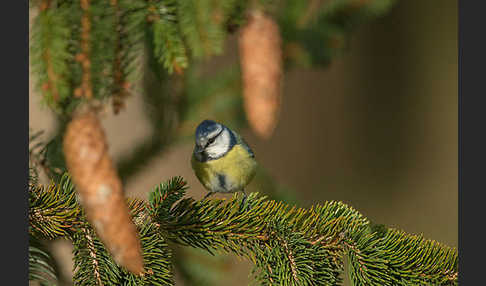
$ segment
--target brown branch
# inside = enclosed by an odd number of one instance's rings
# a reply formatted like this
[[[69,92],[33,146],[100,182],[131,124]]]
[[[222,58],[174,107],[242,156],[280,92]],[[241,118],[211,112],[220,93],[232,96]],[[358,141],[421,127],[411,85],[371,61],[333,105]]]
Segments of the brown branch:
[[[270,266],[271,265],[267,265],[268,271],[269,269],[270,274],[273,274],[273,272]],[[274,283],[274,282],[271,276],[269,276],[269,279],[272,284]]]
[[[318,243],[319,243],[323,242],[321,241],[325,239],[327,241],[333,238],[331,237],[322,236],[317,239],[317,240],[309,242],[313,245],[314,245]]]
[[[224,230],[222,231],[218,231],[206,230],[207,233],[214,234],[224,235],[229,237],[233,237],[246,238],[255,238],[262,241],[266,241],[270,238],[265,233],[260,235],[250,235],[239,233],[232,232],[228,232]]]
[[[90,0],[80,0],[81,6],[83,13],[81,20],[81,53],[76,56],[76,60],[81,63],[83,72],[81,86],[74,91],[74,95],[77,97],[83,96],[87,99],[91,99],[93,96],[91,81],[91,73],[90,66],[91,68],[90,55],[90,40],[91,22],[90,18],[89,11]]]
[[[52,233],[48,231],[49,225],[53,226],[57,226],[65,233],[74,230],[74,226],[77,225],[75,221],[64,220],[60,217],[55,215],[53,210],[43,210],[38,208],[34,208],[29,211],[28,217],[29,219],[29,225],[33,228],[38,232],[48,237],[52,237]],[[55,213],[61,213],[69,209],[63,208],[57,208]],[[42,225],[41,229],[37,224]],[[57,235],[62,236],[61,233]]]
[[[458,277],[458,273],[457,271],[449,272],[451,271],[446,271],[445,270],[444,275],[446,275],[449,281],[456,281]]]
[[[103,285],[100,274],[99,265],[97,258],[96,252],[93,240],[89,232],[86,228],[82,228],[83,233],[84,233],[88,243],[88,247],[90,254],[90,256],[94,259],[92,260],[93,268],[93,269],[98,285],[102,286]]]
[[[282,239],[282,243],[284,247],[284,249],[290,262],[292,274],[294,279],[296,282],[299,281],[297,274],[297,268],[293,255],[292,251],[288,248],[288,245],[286,241]]]
[[[57,87],[55,83],[59,76],[55,72],[52,63],[50,54],[50,50],[46,48],[42,54],[43,59],[46,64],[47,74],[47,81],[42,85],[42,89],[44,92],[44,97],[48,98],[48,91],[52,91],[52,96],[55,102],[59,99],[59,93]],[[50,0],[43,0],[40,4],[41,13],[46,12],[50,8],[51,2]]]
[[[34,223],[31,222],[36,221],[40,224],[43,224],[47,222],[47,220],[42,214],[40,210],[36,209],[31,209],[29,212],[28,216],[29,220],[29,225],[37,231],[37,232],[42,233],[45,235],[47,235],[47,234],[44,229],[45,228],[40,228]]]
[[[122,47],[120,37],[121,37],[122,29],[120,21],[121,15],[120,9],[117,0],[110,0],[110,4],[114,7],[116,19],[115,22],[115,32],[116,36],[115,49],[115,59],[113,65],[113,69],[114,85],[112,91],[113,100],[112,102],[114,113],[117,114],[125,107],[124,100],[128,93],[129,84],[125,82],[124,74],[121,67],[122,55]]]
[[[30,151],[29,149],[29,167],[33,168],[37,171],[42,170],[48,178],[52,178],[52,173],[47,161],[44,155],[40,155],[40,153],[44,151],[41,150],[40,152]]]
[[[52,95],[53,99],[57,102],[59,98],[59,93],[56,85],[55,82],[58,78],[57,74],[54,72],[50,58],[50,53],[49,49],[45,49],[44,53],[43,54],[43,58],[47,66],[47,81],[42,87],[42,88],[46,93],[50,90],[52,91]],[[43,96],[47,97],[47,93]]]

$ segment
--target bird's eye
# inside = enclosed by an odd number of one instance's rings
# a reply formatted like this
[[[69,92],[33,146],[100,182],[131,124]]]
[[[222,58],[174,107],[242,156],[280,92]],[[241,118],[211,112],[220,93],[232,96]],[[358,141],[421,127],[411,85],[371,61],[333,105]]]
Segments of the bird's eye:
[[[208,145],[214,143],[215,139],[214,137],[209,139],[208,140]]]

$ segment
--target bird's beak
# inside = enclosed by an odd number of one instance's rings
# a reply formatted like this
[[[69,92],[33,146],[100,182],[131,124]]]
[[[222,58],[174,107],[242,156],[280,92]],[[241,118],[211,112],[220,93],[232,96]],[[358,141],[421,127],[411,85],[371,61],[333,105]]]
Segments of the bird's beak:
[[[204,150],[204,148],[199,145],[196,144],[194,152],[197,153],[202,153]]]
[[[202,162],[206,160],[206,156],[207,156],[204,151],[204,148],[198,145],[196,145],[194,150],[194,154],[197,159]]]

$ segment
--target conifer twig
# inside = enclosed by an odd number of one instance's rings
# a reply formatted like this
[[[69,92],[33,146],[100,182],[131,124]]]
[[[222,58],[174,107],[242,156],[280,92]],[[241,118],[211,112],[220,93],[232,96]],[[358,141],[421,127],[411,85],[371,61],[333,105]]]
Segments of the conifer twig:
[[[343,254],[349,258],[351,280],[357,285],[457,285],[457,251],[439,243],[393,229],[373,230],[369,221],[352,208],[340,202],[330,202],[307,209],[291,207],[281,202],[267,200],[254,193],[250,194],[245,202],[236,197],[228,201],[223,200],[199,201],[184,197],[186,185],[182,178],[175,178],[157,187],[150,193],[148,202],[134,199],[127,202],[140,234],[147,266],[146,275],[138,278],[117,272],[117,281],[128,279],[162,279],[171,285],[170,263],[166,258],[172,256],[166,246],[165,240],[209,251],[231,253],[247,258],[256,265],[258,282],[269,285],[292,281],[289,285],[340,285],[343,268]],[[120,271],[113,268],[110,256],[99,243],[94,232],[83,229],[87,227],[78,223],[72,226],[75,230],[81,228],[82,237],[72,236],[80,255],[90,256],[77,259],[78,268],[88,263],[97,270],[90,274],[80,269],[76,276],[79,281],[99,281],[107,285],[107,271]],[[61,200],[61,193],[72,194],[66,181],[63,188],[58,187],[45,190]],[[65,220],[83,220],[76,212],[68,212]],[[29,220],[39,220],[38,216],[31,216]],[[53,220],[57,224],[64,225],[59,220]],[[48,200],[39,200],[48,204]],[[52,190],[64,191],[56,193]],[[93,262],[94,257],[98,263]]]
[[[90,6],[90,0],[80,0],[81,8],[83,12],[81,19],[81,53],[76,56],[76,60],[80,62],[82,66],[83,73],[82,75],[81,86],[77,88],[74,92],[75,96],[79,97],[83,96],[87,99],[91,99],[93,96],[91,81],[91,64],[90,55],[91,45],[90,41],[91,33],[91,22],[89,10]]]
[[[59,93],[57,87],[55,83],[58,78],[58,75],[54,72],[50,55],[50,51],[49,49],[45,49],[43,54],[43,58],[46,64],[47,68],[47,81],[43,87],[42,87],[44,91],[52,90],[52,97],[55,102],[57,102],[59,98]],[[49,8],[50,4],[50,0],[43,0],[41,3],[41,13],[45,11]]]
[[[66,65],[65,61],[70,57],[66,50],[67,43],[70,37],[70,32],[65,25],[65,9],[58,7],[52,7],[50,0],[41,0],[39,3],[39,14],[36,19],[38,21],[33,25],[34,32],[32,41],[35,43],[31,46],[31,52],[33,56],[31,60],[35,72],[40,74],[37,85],[40,87],[40,91],[44,98],[54,109],[58,108],[59,101],[66,96],[67,86],[66,76],[68,78]]]
[[[291,250],[290,250],[286,241],[284,240],[281,241],[290,263],[291,267],[292,274],[294,279],[294,281],[298,282],[299,281],[298,277],[296,264]]]
[[[93,272],[95,276],[97,283],[99,286],[103,286],[103,284],[101,280],[101,278],[98,260],[96,253],[96,250],[94,244],[93,239],[88,229],[84,227],[81,229],[87,241],[87,244],[90,256],[92,259]]]
[[[114,80],[112,89],[113,105],[113,109],[115,114],[119,114],[120,110],[124,108],[124,98],[127,96],[129,84],[125,81],[124,76],[124,72],[121,65],[122,61],[122,57],[123,49],[121,39],[120,39],[122,31],[122,24],[120,20],[121,16],[121,11],[119,5],[118,0],[110,0],[110,4],[113,6],[115,15],[114,32],[116,38],[115,41],[115,58],[113,62],[113,76]]]

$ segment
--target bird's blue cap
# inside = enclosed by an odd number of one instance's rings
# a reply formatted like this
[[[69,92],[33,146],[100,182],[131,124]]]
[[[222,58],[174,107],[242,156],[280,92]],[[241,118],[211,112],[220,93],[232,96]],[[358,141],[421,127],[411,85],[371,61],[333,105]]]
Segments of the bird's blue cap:
[[[222,126],[222,125],[212,120],[205,120],[200,123],[196,129],[195,136],[196,134],[196,140],[201,139],[199,138],[204,138],[208,137],[208,135],[213,133],[217,133],[221,130]]]

